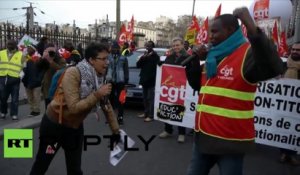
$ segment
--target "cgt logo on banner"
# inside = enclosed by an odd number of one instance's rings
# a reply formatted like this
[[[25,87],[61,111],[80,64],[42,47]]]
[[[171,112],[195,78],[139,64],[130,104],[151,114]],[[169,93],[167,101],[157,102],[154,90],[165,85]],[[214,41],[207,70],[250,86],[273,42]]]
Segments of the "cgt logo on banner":
[[[32,139],[33,137],[33,133],[32,129],[4,129],[4,158],[32,158],[33,156],[33,143]]]
[[[161,84],[160,89],[160,100],[159,107],[157,111],[157,116],[162,119],[174,121],[178,122],[182,122],[185,110],[184,101],[185,101],[186,89],[186,79],[183,74],[182,76],[182,71],[176,67],[168,66],[169,67],[164,67],[162,70],[161,82],[159,83]]]

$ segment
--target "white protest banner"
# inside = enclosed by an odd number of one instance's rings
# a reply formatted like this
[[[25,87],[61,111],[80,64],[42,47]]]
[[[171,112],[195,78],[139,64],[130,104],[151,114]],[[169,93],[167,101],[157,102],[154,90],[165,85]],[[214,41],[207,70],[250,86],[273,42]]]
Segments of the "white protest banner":
[[[293,79],[281,79],[277,80],[271,80],[258,83],[256,95],[254,102],[255,107],[254,116],[254,120],[256,132],[256,143],[282,148],[300,151],[300,81]],[[187,81],[184,68],[178,66],[168,65],[164,65],[157,68],[157,74],[155,92],[155,119],[161,121],[174,125],[182,126],[192,128],[193,129],[196,111],[195,111],[198,99],[198,92],[194,91],[189,85]]]
[[[267,145],[283,148],[300,151],[300,81],[293,79],[280,79],[278,80],[272,80],[258,83],[258,86],[255,99],[254,101],[255,107],[254,119],[256,132],[256,142]]]
[[[190,128],[194,127],[195,114],[196,106],[198,98],[198,92],[193,90],[189,85],[187,81],[185,72],[184,68],[180,66],[168,65],[162,65],[161,67],[157,67],[157,74],[155,92],[155,102],[154,109],[155,119],[161,121],[174,125],[182,126]]]

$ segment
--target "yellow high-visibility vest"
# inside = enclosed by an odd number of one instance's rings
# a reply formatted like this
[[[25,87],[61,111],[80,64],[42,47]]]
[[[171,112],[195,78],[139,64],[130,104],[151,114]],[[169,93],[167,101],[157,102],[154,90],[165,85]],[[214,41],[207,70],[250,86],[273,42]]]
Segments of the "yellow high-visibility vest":
[[[123,50],[121,54],[123,56],[127,56],[125,55],[126,53],[127,50],[129,54],[130,52],[129,48],[127,48]]]
[[[22,53],[21,51],[17,51],[12,57],[9,61],[9,59],[7,53],[7,49],[0,51],[0,76],[8,76],[6,75],[13,77],[18,78],[20,77],[20,73],[22,69]]]

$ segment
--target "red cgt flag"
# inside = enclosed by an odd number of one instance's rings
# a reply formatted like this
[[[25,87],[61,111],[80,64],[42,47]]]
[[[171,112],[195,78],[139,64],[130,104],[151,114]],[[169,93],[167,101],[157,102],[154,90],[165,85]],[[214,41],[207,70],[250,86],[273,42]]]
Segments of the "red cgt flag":
[[[222,4],[220,4],[215,14],[215,18],[221,15],[221,10]]]
[[[207,17],[201,27],[200,30],[197,35],[196,40],[196,44],[207,44],[208,42],[208,29],[209,31],[208,26],[208,17]]]
[[[200,29],[199,25],[198,20],[195,15],[194,17],[193,15],[192,21],[189,27],[188,26],[188,30],[196,30],[198,32]]]
[[[269,17],[269,10],[270,0],[256,0],[253,8],[253,16],[255,21],[264,19],[268,19]]]
[[[193,15],[192,20],[192,21],[188,28],[185,36],[185,40],[186,40],[191,44],[195,44],[195,40],[197,35],[197,31],[198,33],[200,29],[198,21],[195,15],[194,17]]]
[[[282,58],[283,57],[287,56],[288,52],[288,48],[286,40],[286,35],[284,31],[282,33],[281,31],[280,39],[279,50],[279,54]]]
[[[277,23],[275,20],[274,26],[272,30],[272,37],[275,45],[276,45],[278,51],[279,40],[278,37],[278,30]]]
[[[127,33],[127,40],[130,42],[134,40],[133,36],[134,28],[134,16],[132,16],[131,20],[127,27],[127,31],[126,29]]]
[[[123,46],[125,41],[126,43],[127,41],[127,33],[126,28],[124,24],[122,24],[120,29],[120,33],[118,39],[118,44],[121,46]]]

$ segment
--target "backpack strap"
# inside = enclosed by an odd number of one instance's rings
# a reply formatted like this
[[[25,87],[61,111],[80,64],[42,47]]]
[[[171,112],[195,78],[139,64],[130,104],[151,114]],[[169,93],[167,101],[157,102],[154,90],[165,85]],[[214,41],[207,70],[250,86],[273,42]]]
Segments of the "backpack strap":
[[[59,87],[62,87],[62,81],[66,70],[63,70],[65,71],[61,74],[57,83],[57,88],[54,95],[54,98],[58,100],[59,104],[59,124],[62,124],[63,112],[63,105],[64,95],[63,91],[59,92]]]

